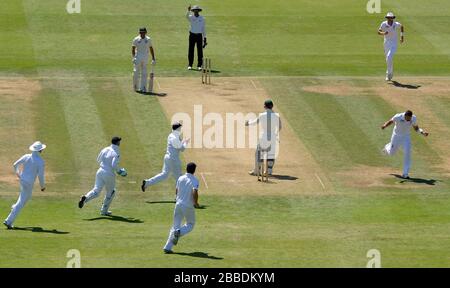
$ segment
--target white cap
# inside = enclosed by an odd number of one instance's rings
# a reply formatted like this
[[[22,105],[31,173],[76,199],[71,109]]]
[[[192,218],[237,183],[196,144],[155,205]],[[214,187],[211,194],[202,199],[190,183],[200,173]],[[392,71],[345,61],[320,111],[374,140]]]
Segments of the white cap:
[[[386,18],[396,18],[396,17],[393,12],[388,12],[385,17]]]
[[[36,152],[44,150],[46,147],[47,146],[39,141],[37,141],[33,143],[29,148],[30,151]]]

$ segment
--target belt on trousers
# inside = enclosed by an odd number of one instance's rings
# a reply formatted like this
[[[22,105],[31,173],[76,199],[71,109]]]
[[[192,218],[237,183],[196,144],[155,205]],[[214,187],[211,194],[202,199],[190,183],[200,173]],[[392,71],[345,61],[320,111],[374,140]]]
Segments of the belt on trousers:
[[[190,34],[197,35],[202,35],[202,33],[196,33],[190,32]]]

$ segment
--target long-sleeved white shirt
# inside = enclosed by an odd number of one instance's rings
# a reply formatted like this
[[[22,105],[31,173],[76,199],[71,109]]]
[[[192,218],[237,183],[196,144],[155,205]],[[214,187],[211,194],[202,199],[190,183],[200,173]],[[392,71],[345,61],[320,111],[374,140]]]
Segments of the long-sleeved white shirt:
[[[402,26],[401,23],[394,21],[391,27],[388,23],[388,21],[383,21],[385,22],[382,22],[379,28],[382,32],[388,32],[388,34],[386,35],[384,35],[384,43],[389,44],[396,45],[398,41],[398,29]]]
[[[119,170],[120,154],[119,146],[113,144],[109,146],[102,149],[97,158],[97,161],[102,169],[115,175],[115,171],[116,172]]]
[[[260,139],[268,137],[267,138],[267,140],[271,140],[272,137],[276,137],[281,130],[282,128],[281,120],[278,113],[274,113],[271,109],[266,109],[266,111],[262,113],[259,114],[258,118],[249,121],[248,123],[249,127],[251,125],[259,124],[260,130]]]
[[[24,155],[13,164],[14,169],[15,173],[19,173],[21,182],[22,181],[28,184],[33,185],[38,176],[41,188],[45,188],[45,179],[44,174],[45,166],[45,162],[40,156],[39,152],[32,152],[34,153]],[[20,172],[20,167],[22,164],[22,171]]]
[[[168,136],[167,141],[167,148],[166,153],[170,158],[175,159],[179,159],[179,152],[185,150],[187,145],[186,142],[182,142],[180,138],[180,132],[175,130]]]
[[[199,34],[201,33],[203,38],[206,38],[206,33],[205,22],[204,17],[200,15],[197,17],[189,11],[187,11],[186,17],[187,19],[190,23],[190,32],[197,34]]]

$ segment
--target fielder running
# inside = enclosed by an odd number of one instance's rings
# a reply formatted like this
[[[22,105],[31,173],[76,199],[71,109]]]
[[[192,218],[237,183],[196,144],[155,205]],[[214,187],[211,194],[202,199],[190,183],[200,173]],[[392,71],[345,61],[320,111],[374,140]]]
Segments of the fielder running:
[[[249,174],[255,176],[263,160],[263,153],[267,153],[268,174],[272,176],[273,169],[278,152],[277,149],[278,149],[279,133],[282,128],[281,120],[278,113],[274,113],[273,108],[273,104],[272,100],[266,100],[264,103],[265,112],[261,113],[258,118],[248,121],[246,121],[245,125],[248,126],[259,124],[260,131],[259,134],[260,135],[257,146],[255,154],[255,165],[254,170],[250,171],[249,170]]]
[[[24,155],[13,164],[14,170],[20,183],[20,195],[16,203],[12,207],[11,213],[9,215],[3,223],[8,229],[14,229],[13,223],[26,203],[31,199],[33,187],[37,176],[38,177],[41,189],[41,191],[45,191],[45,179],[44,174],[45,166],[45,162],[40,155],[47,146],[38,141],[30,145],[29,149],[33,153]]]
[[[80,210],[88,202],[98,197],[104,187],[106,188],[106,193],[101,210],[101,216],[111,216],[112,213],[109,208],[114,198],[116,192],[115,183],[115,173],[123,177],[127,176],[127,171],[123,168],[119,168],[120,156],[120,152],[119,148],[121,140],[121,137],[113,137],[111,143],[113,144],[103,149],[102,149],[97,158],[97,162],[101,165],[96,174],[95,186],[90,192],[82,196],[78,204]]]
[[[404,26],[400,23],[393,20],[397,17],[391,12],[390,12],[384,17],[388,20],[382,22],[378,30],[378,34],[384,36],[384,49],[386,60],[387,67],[386,76],[386,81],[391,81],[393,77],[393,58],[395,54],[397,49],[398,39],[398,28],[401,32],[401,36],[400,41],[402,44],[404,41]]]
[[[173,253],[172,250],[173,245],[177,245],[179,238],[189,233],[193,230],[195,223],[195,208],[199,208],[198,199],[199,180],[194,175],[196,168],[196,164],[191,162],[187,164],[186,173],[177,180],[176,189],[176,204],[174,210],[174,216],[173,225],[170,230],[168,239],[163,249],[164,253],[168,254]],[[182,226],[181,225],[184,219],[186,224]]]
[[[139,29],[139,35],[133,39],[132,44],[133,70],[133,87],[136,92],[146,92],[147,80],[147,68],[149,52],[151,53],[152,57],[152,61],[151,65],[155,65],[156,63],[154,51],[152,44],[151,38],[146,35],[148,30],[144,27]],[[139,81],[139,75],[140,77],[140,84]]]
[[[164,157],[164,162],[163,167],[161,173],[149,179],[143,180],[141,187],[142,192],[145,192],[146,187],[156,184],[166,179],[171,172],[176,182],[181,175],[181,162],[179,156],[180,152],[183,152],[186,148],[190,140],[190,139],[183,140],[181,134],[182,124],[179,122],[177,122],[172,125],[172,131],[169,135],[167,139],[167,148],[166,153]]]
[[[411,161],[411,143],[410,134],[411,126],[417,132],[425,136],[425,137],[430,134],[417,126],[417,120],[415,115],[413,115],[412,111],[408,110],[403,113],[399,113],[395,115],[388,121],[382,125],[381,129],[385,130],[384,129],[392,124],[395,124],[392,135],[390,143],[386,144],[382,151],[383,154],[391,156],[395,154],[397,150],[401,147],[403,148],[404,158],[403,171],[402,178],[409,179],[409,173]]]

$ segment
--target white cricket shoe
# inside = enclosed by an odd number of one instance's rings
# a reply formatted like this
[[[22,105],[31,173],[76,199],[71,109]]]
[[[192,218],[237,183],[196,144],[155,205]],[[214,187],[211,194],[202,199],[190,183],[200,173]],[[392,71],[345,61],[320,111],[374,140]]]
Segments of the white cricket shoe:
[[[201,68],[203,67],[199,66],[196,68],[200,71],[203,69]]]
[[[101,212],[101,215],[104,216],[112,216],[112,212],[111,211],[107,211],[105,212]]]
[[[192,67],[190,66],[189,65],[187,69],[189,70],[192,70]]]

